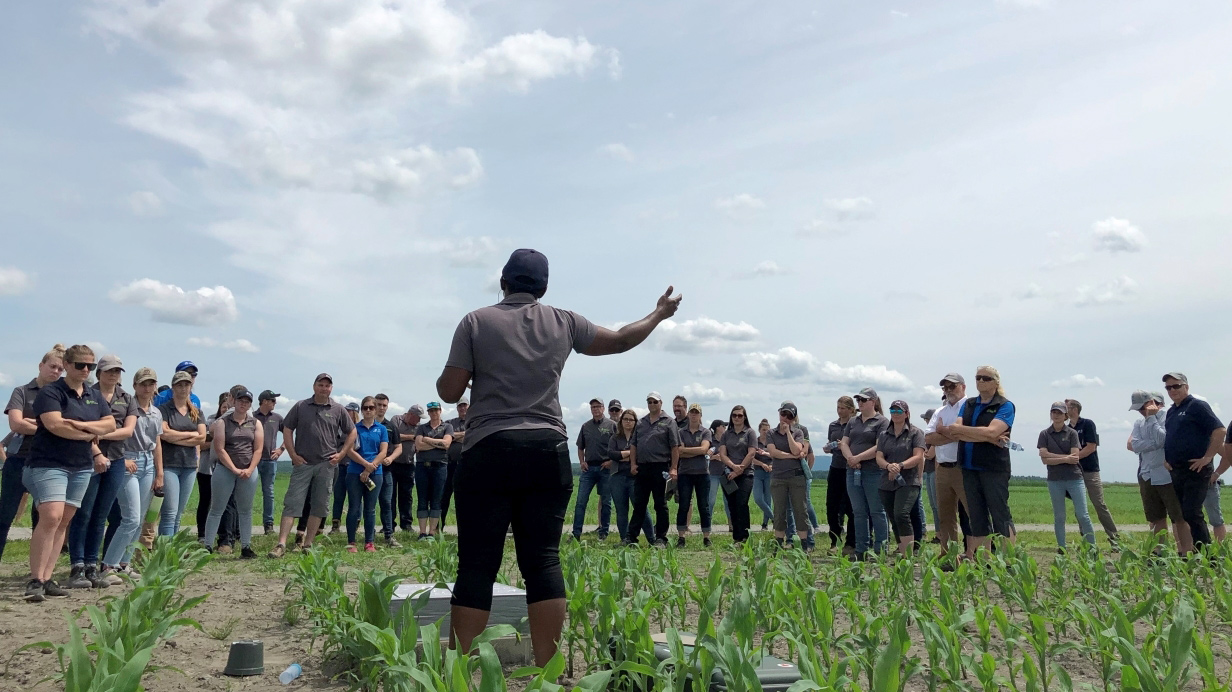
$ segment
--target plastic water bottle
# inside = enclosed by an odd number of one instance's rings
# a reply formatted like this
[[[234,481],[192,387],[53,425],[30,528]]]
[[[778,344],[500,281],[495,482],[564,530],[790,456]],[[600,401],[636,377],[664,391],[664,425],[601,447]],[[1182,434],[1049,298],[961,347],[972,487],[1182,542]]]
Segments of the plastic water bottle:
[[[858,487],[862,487],[862,469],[854,469],[854,482]]]
[[[293,663],[279,675],[279,679],[282,685],[287,685],[302,675],[302,667],[297,663]]]

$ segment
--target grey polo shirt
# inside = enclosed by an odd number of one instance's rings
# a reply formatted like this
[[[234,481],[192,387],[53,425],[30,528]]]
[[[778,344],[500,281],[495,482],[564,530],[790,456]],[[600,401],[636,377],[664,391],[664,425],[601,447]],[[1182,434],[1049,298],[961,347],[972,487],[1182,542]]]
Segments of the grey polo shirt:
[[[1037,448],[1056,454],[1069,455],[1075,448],[1082,449],[1079,433],[1073,428],[1067,425],[1060,431],[1055,431],[1051,425],[1040,432],[1037,444]],[[1079,464],[1055,464],[1046,466],[1048,481],[1062,481],[1081,480],[1083,470]]]
[[[328,463],[331,457],[339,451],[343,442],[354,428],[354,424],[342,405],[331,399],[326,404],[316,404],[311,397],[299,401],[291,407],[283,421],[283,427],[294,432],[293,442],[296,453],[310,465]]]
[[[236,423],[230,414],[223,419],[224,433],[223,448],[236,468],[245,469],[250,466],[254,454],[255,440],[258,421],[251,415],[247,416],[242,423]]]
[[[29,382],[14,389],[4,410],[6,417],[10,410],[21,410],[23,418],[34,419],[33,405],[41,388],[37,383],[37,377]],[[24,458],[28,458],[33,438],[33,434],[22,436],[20,446],[15,455]]]
[[[118,385],[114,389],[113,397],[109,405],[112,416],[115,420],[117,429],[122,428],[128,415],[137,416],[137,407],[135,397],[125,391]],[[123,460],[124,456],[125,440],[100,440],[98,444],[101,452],[111,461]],[[93,388],[95,394],[102,398],[100,389],[96,384]]]
[[[263,414],[258,411],[252,413],[252,416],[263,425],[263,448],[261,457],[262,461],[267,461],[272,460],[272,453],[277,447],[277,437],[283,425],[284,420],[282,415],[272,411],[268,414]]]
[[[877,448],[888,463],[903,463],[912,457],[916,448],[924,449],[925,445],[925,431],[911,424],[904,425],[903,429],[899,434],[895,435],[892,423],[888,422],[878,437]],[[922,468],[918,466],[910,469],[903,469],[901,474],[909,486],[922,486]],[[882,478],[879,488],[885,490],[894,490],[897,486],[896,481],[890,479],[887,472]]]
[[[752,429],[746,427],[742,432],[736,432],[729,428],[721,438],[720,445],[725,451],[728,458],[732,463],[739,465],[743,463],[750,449],[758,448],[758,434]],[[753,475],[754,470],[751,464],[743,475],[748,476]]]
[[[771,478],[789,478],[805,475],[799,459],[781,459],[777,458],[772,460]],[[781,433],[778,428],[774,427],[767,434],[767,450],[772,444],[777,451],[791,453],[790,445],[787,434]],[[792,425],[789,430],[791,437],[799,444],[803,446],[806,440],[804,430],[798,425]]]
[[[713,441],[713,432],[707,427],[701,426],[696,433],[690,431],[688,426],[679,430],[681,445],[687,447],[697,447],[705,444],[708,448]],[[678,466],[678,474],[703,475],[709,473],[709,465],[707,455],[701,455],[692,457],[681,457]]]
[[[584,452],[584,460],[589,464],[601,464],[610,460],[608,452],[608,444],[610,439],[617,431],[615,423],[606,418],[597,423],[592,418],[584,423],[579,430],[576,446]]]
[[[857,415],[851,418],[847,425],[846,437],[848,438],[848,444],[853,455],[858,455],[876,446],[880,433],[890,426],[890,421],[881,414],[875,414],[866,420]],[[861,462],[861,471],[877,472],[879,468],[875,459]]]
[[[447,436],[452,436],[453,428],[450,423],[442,421],[434,428],[429,420],[420,424],[416,431],[416,435],[439,440]],[[435,463],[446,462],[448,455],[447,450],[434,448],[426,450],[421,450],[417,452],[418,461],[425,463]]]
[[[661,412],[660,418],[652,421],[649,414],[639,420],[635,428],[631,446],[636,448],[636,460],[639,465],[655,463],[670,464],[672,448],[681,446],[680,432],[672,417]]]
[[[390,445],[396,445],[399,441],[402,445],[402,454],[393,463],[413,464],[416,458],[413,437],[417,432],[418,424],[412,425],[406,422],[403,416],[399,415],[392,419],[390,426],[391,430]],[[411,435],[412,439],[402,440],[400,435]]]
[[[133,434],[130,438],[124,441],[123,449],[125,458],[134,459],[138,453],[152,453],[162,431],[163,418],[160,409],[151,403],[150,407],[144,410],[137,406],[136,411],[137,419]]]
[[[198,468],[198,449],[194,446],[186,446],[172,443],[161,440],[164,468]],[[198,420],[194,421],[189,414],[182,414],[176,409],[173,399],[162,404],[158,408],[167,427],[172,431],[197,433],[200,426],[207,423],[205,417],[198,412]]]
[[[595,325],[577,313],[544,305],[527,293],[516,293],[508,296],[498,304],[476,310],[463,317],[455,332],[446,365],[468,371],[472,374],[471,398],[463,450],[469,449],[489,435],[504,430],[551,429],[566,437],[558,395],[560,374],[571,351],[584,352],[598,333]]]

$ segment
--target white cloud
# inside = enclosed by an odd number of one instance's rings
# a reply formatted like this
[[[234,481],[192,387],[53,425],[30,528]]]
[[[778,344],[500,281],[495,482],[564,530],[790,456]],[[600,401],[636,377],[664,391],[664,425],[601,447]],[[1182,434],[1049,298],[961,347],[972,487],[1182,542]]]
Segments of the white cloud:
[[[1126,252],[1137,252],[1143,249],[1147,244],[1145,236],[1139,228],[1133,225],[1128,220],[1111,217],[1093,224],[1093,232],[1095,236],[1097,250],[1111,253]]]
[[[501,242],[488,236],[458,238],[420,243],[418,247],[421,251],[443,255],[450,267],[475,268],[489,266],[499,257],[504,246]],[[496,290],[499,290],[499,274],[497,275]]]
[[[210,337],[189,337],[186,342],[189,345],[210,348],[220,348],[239,351],[247,353],[257,353],[261,350],[247,339],[237,339],[229,341],[219,341]]]
[[[1138,286],[1136,282],[1127,276],[1122,276],[1118,278],[1097,286],[1084,285],[1077,288],[1073,304],[1077,307],[1086,307],[1099,305],[1124,303],[1133,299],[1137,294]]]
[[[1056,257],[1048,260],[1041,264],[1041,268],[1048,271],[1060,269],[1084,262],[1086,259],[1086,255],[1081,253],[1076,253]]]
[[[613,159],[630,163],[634,161],[634,155],[627,146],[621,143],[609,143],[598,148],[599,153],[603,154]]]
[[[778,380],[796,380],[834,386],[873,386],[892,391],[905,391],[911,389],[912,383],[904,374],[881,365],[859,365],[844,367],[829,361],[823,361],[812,354],[792,347],[784,347],[775,352],[756,352],[743,354],[739,371],[747,377]]]
[[[418,193],[430,182],[444,184],[454,188],[467,187],[481,181],[484,170],[476,151],[468,147],[462,147],[441,153],[424,144],[353,162],[348,172],[336,184],[347,190],[365,194],[386,202],[399,195]]]
[[[0,387],[8,386],[12,385],[13,381],[11,377],[5,373],[0,372]]]
[[[683,353],[716,352],[746,348],[760,338],[760,332],[753,326],[742,321],[738,323],[722,322],[703,316],[696,319],[679,322],[670,319],[663,322],[656,331],[658,345],[665,350]]]
[[[14,296],[23,294],[29,291],[33,288],[33,280],[31,275],[15,267],[0,267],[0,296]]]
[[[909,13],[904,11],[896,10],[890,10],[890,15],[895,18],[905,18],[909,17]]]
[[[742,193],[727,197],[720,198],[715,200],[715,208],[731,216],[737,216],[751,213],[758,210],[764,209],[766,205],[762,199],[747,193]]]
[[[766,260],[759,263],[747,272],[742,273],[740,276],[744,278],[760,278],[778,276],[789,274],[790,271],[781,267],[775,262],[771,260]]]
[[[141,217],[147,217],[156,216],[162,213],[163,207],[161,198],[153,192],[149,191],[137,191],[130,194],[127,199],[128,204],[131,211],[134,215]]]
[[[872,200],[867,197],[854,197],[852,198],[843,198],[825,199],[823,203],[829,209],[833,211],[838,219],[843,220],[869,219],[875,215],[875,207]]]
[[[1083,374],[1076,374],[1069,377],[1053,381],[1050,385],[1055,388],[1078,388],[1103,387],[1104,383],[1100,377],[1089,377]]]
[[[230,290],[224,286],[204,287],[188,292],[177,286],[163,283],[153,279],[146,278],[137,280],[111,291],[110,298],[117,303],[139,305],[150,310],[155,321],[171,323],[204,326],[233,322],[239,316],[235,300]]]
[[[729,398],[722,389],[717,387],[707,387],[699,383],[694,383],[686,385],[681,389],[681,394],[687,398],[691,403],[698,403],[702,404],[723,402]]]
[[[847,230],[828,221],[820,219],[812,219],[796,231],[796,236],[802,238],[819,238],[846,234]]]

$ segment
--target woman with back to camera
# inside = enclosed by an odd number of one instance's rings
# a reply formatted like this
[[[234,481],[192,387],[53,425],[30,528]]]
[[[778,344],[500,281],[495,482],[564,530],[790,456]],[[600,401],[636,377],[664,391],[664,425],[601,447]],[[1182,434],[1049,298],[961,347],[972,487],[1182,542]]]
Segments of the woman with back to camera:
[[[877,554],[881,553],[888,536],[886,513],[881,501],[879,489],[883,472],[877,464],[875,456],[878,436],[890,423],[883,415],[880,399],[873,388],[865,387],[854,398],[860,414],[848,420],[846,433],[840,443],[840,449],[848,464],[848,494],[852,504],[856,528],[856,559],[861,560],[866,558],[870,545],[870,527],[873,534],[872,548]]]
[[[437,389],[444,402],[458,402],[471,382],[472,394],[462,455],[457,472],[455,492],[457,513],[459,569],[452,600],[451,620],[456,646],[466,653],[487,623],[495,578],[502,560],[506,528],[512,524],[519,565],[526,584],[530,632],[536,665],[543,666],[555,655],[566,612],[566,597],[558,553],[566,509],[573,488],[572,459],[558,400],[559,375],[571,350],[593,356],[625,352],[644,341],[659,323],[673,315],[680,301],[665,292],[650,315],[614,331],[597,326],[580,315],[539,303],[548,286],[548,260],[535,250],[517,249],[502,270],[501,285],[505,298],[499,304],[471,312],[460,321]]]
[[[109,405],[85,382],[96,365],[94,353],[87,345],[74,345],[64,352],[65,376],[40,389],[34,404],[37,427],[23,474],[23,483],[29,490],[41,517],[30,542],[30,579],[26,586],[25,600],[39,603],[47,597],[64,597],[68,595],[51,577],[71,520],[85,493],[92,475],[107,459],[94,440],[115,431],[116,425]]]

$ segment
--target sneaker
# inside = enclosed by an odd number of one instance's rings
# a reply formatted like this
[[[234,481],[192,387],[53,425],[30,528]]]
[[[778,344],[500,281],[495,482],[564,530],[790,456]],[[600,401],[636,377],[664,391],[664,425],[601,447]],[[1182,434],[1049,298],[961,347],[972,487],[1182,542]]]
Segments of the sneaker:
[[[274,528],[272,523],[267,523],[263,525],[264,535],[269,535],[273,532],[273,528]]]
[[[329,533],[331,535],[340,531],[340,521],[334,520],[336,521],[332,521]]]
[[[93,582],[85,576],[85,565],[77,565],[72,566],[69,578],[64,587],[74,589],[93,588]]]
[[[267,558],[274,559],[282,558],[285,554],[286,550],[285,545],[282,544],[278,544],[267,554]]]
[[[682,548],[686,547],[686,539],[682,536],[678,536],[676,543],[676,548]]]
[[[365,552],[376,552],[376,548],[374,544],[370,542],[366,543],[364,548]]]
[[[84,577],[89,580],[93,588],[106,588],[110,586],[110,581],[102,577],[99,573],[97,566],[93,564],[87,564],[84,570]]]
[[[764,522],[761,526],[761,530],[766,532],[769,528],[769,526],[768,522]]]
[[[357,553],[357,546],[353,543],[348,543],[345,550],[349,553]]]
[[[712,545],[712,541],[710,537],[703,537],[703,546],[706,547],[711,547]]]
[[[128,576],[132,580],[136,581],[141,579],[141,574],[134,569],[130,563],[126,565],[121,565],[118,571],[120,574]]]
[[[385,537],[385,542],[388,547],[393,548],[398,548],[402,546],[391,533]]]
[[[45,601],[44,583],[36,579],[31,579],[27,584],[25,591],[24,599],[29,602],[41,602]]]
[[[257,557],[257,555],[253,549],[249,546],[244,546],[241,551],[241,559],[253,559]]]
[[[654,542],[654,547],[659,548],[665,548],[669,545],[665,537],[664,539],[659,539]]]
[[[99,572],[99,579],[111,585],[120,585],[124,583],[124,580],[117,574],[116,570],[109,566],[104,565]]]
[[[940,568],[942,572],[951,573],[956,571],[955,563],[947,561],[948,562],[943,563]]]
[[[806,552],[812,552],[815,547],[814,541],[811,539],[807,539],[802,541],[802,549]]]
[[[304,541],[304,533],[297,531],[295,536],[294,543],[295,546],[298,547],[302,545]]]
[[[233,547],[229,544],[223,543],[218,546],[217,551],[220,554],[225,555],[229,555],[233,553]]]
[[[69,597],[69,593],[58,585],[55,580],[49,580],[43,582],[43,591],[46,597],[61,598]]]

